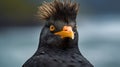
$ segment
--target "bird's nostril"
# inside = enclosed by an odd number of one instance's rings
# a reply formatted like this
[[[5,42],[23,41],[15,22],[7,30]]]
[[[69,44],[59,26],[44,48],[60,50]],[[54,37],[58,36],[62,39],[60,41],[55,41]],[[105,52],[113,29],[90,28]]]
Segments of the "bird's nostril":
[[[64,31],[68,31],[66,28]]]
[[[72,31],[72,27],[70,26],[64,26],[63,29],[63,31]]]

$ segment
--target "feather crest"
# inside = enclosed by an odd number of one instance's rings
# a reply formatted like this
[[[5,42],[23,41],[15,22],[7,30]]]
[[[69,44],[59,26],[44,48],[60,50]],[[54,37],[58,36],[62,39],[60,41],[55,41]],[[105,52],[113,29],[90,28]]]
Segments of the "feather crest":
[[[38,9],[38,13],[37,14],[39,15],[37,15],[41,20],[45,20],[45,21],[51,18],[56,19],[64,19],[62,20],[69,19],[75,19],[79,9],[79,7],[78,3],[74,2],[71,2],[71,0],[65,0],[63,1],[59,0],[55,0],[51,2],[44,2]]]

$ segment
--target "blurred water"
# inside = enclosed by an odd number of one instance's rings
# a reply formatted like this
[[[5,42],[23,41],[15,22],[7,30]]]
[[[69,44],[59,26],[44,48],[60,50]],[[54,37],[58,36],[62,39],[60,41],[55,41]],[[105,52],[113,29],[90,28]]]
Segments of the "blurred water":
[[[120,47],[120,20],[112,17],[113,18],[106,16],[108,17],[100,16],[91,17],[87,17],[81,16],[83,17],[79,17],[77,20],[78,24],[79,38],[79,46],[80,50],[85,57],[96,67],[120,67],[120,55],[119,51]],[[39,35],[41,30],[41,27],[39,26],[32,26],[30,27],[8,27],[0,28],[0,67],[21,67],[24,62],[34,54],[37,48],[39,39]],[[80,18],[80,20],[78,19]]]

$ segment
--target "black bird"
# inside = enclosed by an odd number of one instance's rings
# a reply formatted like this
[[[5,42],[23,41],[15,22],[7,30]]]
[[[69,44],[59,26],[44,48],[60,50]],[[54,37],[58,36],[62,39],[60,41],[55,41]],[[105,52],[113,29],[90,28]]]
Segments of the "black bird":
[[[93,67],[93,65],[85,58],[84,57],[80,52],[78,48],[78,34],[76,24],[76,17],[78,13],[79,8],[79,4],[75,2],[71,2],[70,0],[67,1],[55,0],[53,1],[48,3],[48,2],[43,3],[42,6],[39,7],[38,11],[38,15],[40,18],[40,19],[45,21],[45,25],[42,30],[40,35],[40,39],[38,48],[35,54],[29,59],[24,63],[22,67]]]

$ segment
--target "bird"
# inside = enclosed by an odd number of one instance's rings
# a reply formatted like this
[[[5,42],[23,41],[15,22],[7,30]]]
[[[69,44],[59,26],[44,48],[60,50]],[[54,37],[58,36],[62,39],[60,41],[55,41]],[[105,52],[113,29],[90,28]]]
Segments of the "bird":
[[[33,55],[33,56],[28,59],[22,66],[23,67],[94,67],[81,53],[78,47],[78,41],[79,37],[78,36],[77,25],[76,18],[78,14],[79,10],[79,4],[70,0],[54,0],[50,2],[45,2],[40,6],[38,8],[37,16],[39,17],[41,21],[45,22],[45,24],[42,29],[40,35],[39,43],[38,47],[36,51]]]

